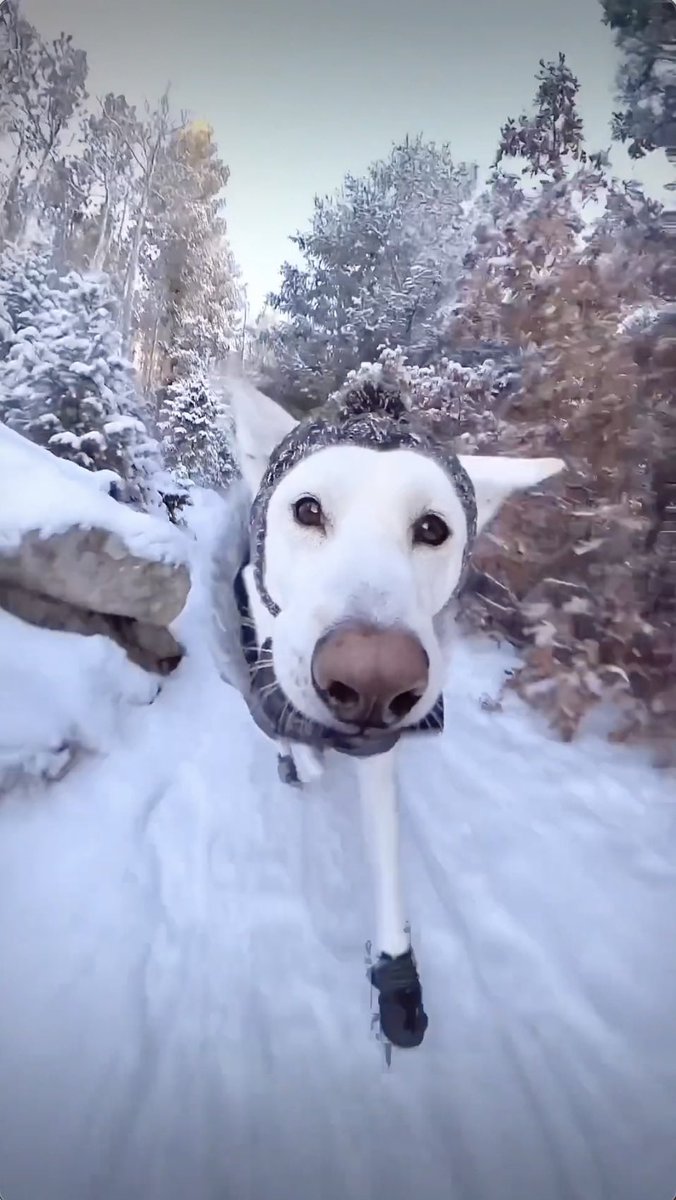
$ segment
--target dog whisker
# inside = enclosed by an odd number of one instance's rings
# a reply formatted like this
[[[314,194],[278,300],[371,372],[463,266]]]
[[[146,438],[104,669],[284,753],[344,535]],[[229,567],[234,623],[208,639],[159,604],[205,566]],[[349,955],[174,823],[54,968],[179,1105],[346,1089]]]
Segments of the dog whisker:
[[[252,679],[257,677],[262,673],[266,673],[270,671],[271,664],[267,663],[255,663],[250,668],[250,675]]]

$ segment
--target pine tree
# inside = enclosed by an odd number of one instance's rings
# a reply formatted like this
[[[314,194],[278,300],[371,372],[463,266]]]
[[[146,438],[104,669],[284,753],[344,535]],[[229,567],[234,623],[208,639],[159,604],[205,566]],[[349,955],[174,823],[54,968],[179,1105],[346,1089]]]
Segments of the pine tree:
[[[198,355],[189,351],[181,354],[175,363],[172,381],[161,393],[158,427],[162,436],[162,448],[166,462],[179,480],[207,486],[219,486],[227,481],[233,471],[215,395]]]
[[[310,229],[291,238],[304,258],[304,266],[283,265],[281,291],[269,301],[285,319],[267,331],[270,345],[274,351],[284,393],[309,408],[326,398],[360,362],[375,360],[382,345],[401,346],[413,361],[427,352],[435,340],[440,309],[451,296],[462,252],[466,205],[476,181],[476,168],[454,162],[448,145],[439,147],[419,137],[394,146],[388,158],[374,163],[362,179],[348,174],[335,196],[316,198]]]
[[[152,475],[160,466],[158,447],[149,436],[139,414],[133,368],[121,355],[116,301],[106,276],[84,276],[75,271],[60,277],[45,252],[11,249],[3,254],[0,293],[0,325],[3,353],[0,363],[0,419],[56,454],[91,470],[108,469],[115,471],[130,485],[129,497],[148,502],[152,489]]]
[[[33,246],[20,249],[10,243],[2,249],[0,261],[0,364],[6,359],[27,328],[32,325],[34,316],[39,310],[43,297],[47,296],[56,277],[56,272],[52,264],[48,247]],[[6,394],[0,396],[0,405],[5,405],[1,412],[7,412],[11,397]]]

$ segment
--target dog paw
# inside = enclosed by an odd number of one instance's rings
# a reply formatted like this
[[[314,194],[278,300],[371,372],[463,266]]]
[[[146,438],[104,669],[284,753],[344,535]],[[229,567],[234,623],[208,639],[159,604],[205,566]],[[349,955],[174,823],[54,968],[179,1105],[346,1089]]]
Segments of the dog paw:
[[[294,760],[291,754],[278,754],[277,763],[278,775],[282,783],[292,787],[301,788],[302,784],[298,774]]]
[[[309,784],[317,782],[324,773],[324,761],[323,752],[308,746],[293,746],[292,754],[296,767],[297,773],[302,783]]]
[[[423,1041],[428,1024],[428,1018],[423,1006],[421,985],[411,949],[396,957],[381,953],[377,963],[371,968],[370,976],[372,985],[378,992],[380,1024],[382,1032],[392,1045],[401,1048],[411,1048],[419,1046]]]
[[[300,745],[295,745],[288,748],[285,753],[278,755],[278,773],[281,780],[289,786],[301,787],[315,783],[321,778],[324,769],[323,754],[311,747]]]

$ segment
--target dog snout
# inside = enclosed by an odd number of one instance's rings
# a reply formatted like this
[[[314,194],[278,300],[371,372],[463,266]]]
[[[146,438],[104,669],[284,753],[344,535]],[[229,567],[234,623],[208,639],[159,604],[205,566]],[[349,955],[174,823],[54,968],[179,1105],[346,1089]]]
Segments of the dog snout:
[[[315,688],[323,701],[335,717],[343,722],[361,726],[386,727],[404,719],[423,695],[428,684],[429,658],[417,636],[403,629],[381,629],[364,625],[343,625],[328,633],[317,643],[312,660],[312,675]]]

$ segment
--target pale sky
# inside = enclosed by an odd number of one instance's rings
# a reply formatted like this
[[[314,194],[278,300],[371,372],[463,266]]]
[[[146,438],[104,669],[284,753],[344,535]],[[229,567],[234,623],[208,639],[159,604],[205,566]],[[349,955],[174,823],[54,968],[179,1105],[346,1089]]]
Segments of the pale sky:
[[[231,242],[248,287],[251,310],[255,315],[267,291],[276,286],[281,261],[294,253],[287,237],[309,220],[314,194],[333,191],[347,171],[358,173],[408,132],[451,144],[455,157],[487,165],[493,156],[501,122],[530,104],[539,58],[551,59],[562,49],[582,84],[581,107],[592,149],[608,145],[616,55],[610,31],[602,24],[599,0],[406,0],[53,0],[23,0],[27,16],[48,36],[65,29],[89,54],[91,92],[123,92],[131,102],[157,98],[170,80],[174,104],[213,124],[222,156],[231,168],[227,210]],[[635,167],[621,151],[614,156],[625,175],[638,174],[656,195],[669,176],[665,157],[656,155]]]

